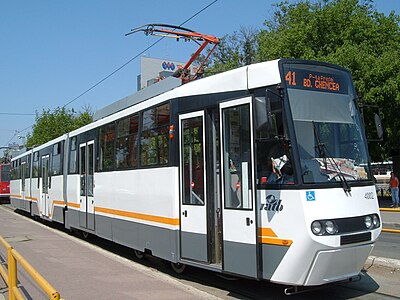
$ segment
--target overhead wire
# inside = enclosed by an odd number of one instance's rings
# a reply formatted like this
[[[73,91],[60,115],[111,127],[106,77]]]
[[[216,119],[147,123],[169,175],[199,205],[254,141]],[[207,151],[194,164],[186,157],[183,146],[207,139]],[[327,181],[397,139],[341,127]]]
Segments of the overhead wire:
[[[67,106],[75,101],[90,91],[109,78],[122,69],[141,55],[153,47],[165,38],[167,36],[162,36],[139,53],[112,72],[99,81],[93,85],[76,97],[65,104],[64,103],[63,108]],[[212,5],[218,1],[219,0],[215,0],[209,4],[184,21],[180,24],[177,26],[182,26],[198,15]]]
[[[91,86],[83,92],[62,106],[62,108],[64,108],[77,100],[92,90],[125,67],[144,53],[156,45],[160,42],[166,37],[164,35],[157,40],[151,44],[132,58],[103,78]],[[210,3],[181,23],[179,26],[182,26],[197,16],[204,11],[217,2],[219,0],[215,0]],[[18,134],[27,130],[33,126],[33,124],[21,130],[17,131],[7,144],[9,144]]]
[[[0,112],[0,115],[16,116],[33,116],[36,114],[28,113],[22,113],[6,112]]]

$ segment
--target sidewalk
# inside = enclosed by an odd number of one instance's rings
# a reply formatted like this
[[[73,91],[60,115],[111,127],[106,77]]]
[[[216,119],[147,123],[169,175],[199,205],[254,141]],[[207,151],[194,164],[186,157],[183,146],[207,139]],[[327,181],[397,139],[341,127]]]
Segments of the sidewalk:
[[[214,296],[183,283],[162,272],[105,250],[97,246],[75,238],[64,232],[44,225],[23,216],[19,215],[0,205],[0,234],[59,292],[62,298],[71,300],[72,299],[161,299],[219,299]],[[26,273],[22,267],[18,266],[18,279],[22,286],[21,292],[29,291],[28,299],[49,299]],[[5,287],[4,283],[0,278],[0,300],[8,297],[8,291]],[[0,247],[1,258],[8,257],[4,247]]]

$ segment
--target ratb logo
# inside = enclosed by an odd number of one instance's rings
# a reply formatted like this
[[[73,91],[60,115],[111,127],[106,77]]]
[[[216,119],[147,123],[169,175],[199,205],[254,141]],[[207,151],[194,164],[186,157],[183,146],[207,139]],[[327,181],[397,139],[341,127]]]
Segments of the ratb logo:
[[[282,200],[281,199],[277,199],[274,195],[268,195],[266,198],[266,204],[262,203],[261,206],[260,210],[274,211],[278,212],[283,210]]]

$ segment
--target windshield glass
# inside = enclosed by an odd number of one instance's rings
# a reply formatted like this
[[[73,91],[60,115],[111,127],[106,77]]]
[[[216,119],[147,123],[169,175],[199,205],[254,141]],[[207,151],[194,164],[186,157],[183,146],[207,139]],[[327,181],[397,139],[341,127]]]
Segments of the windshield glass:
[[[9,182],[10,180],[10,169],[11,169],[10,165],[3,165],[1,169],[1,181],[4,182]]]
[[[318,183],[340,181],[344,178],[348,181],[370,180],[371,176],[369,170],[367,149],[363,134],[360,116],[355,104],[355,97],[350,77],[346,72],[332,68],[310,65],[289,64],[284,66],[284,71],[288,95],[296,136],[298,150],[300,157],[300,165],[303,183]]]

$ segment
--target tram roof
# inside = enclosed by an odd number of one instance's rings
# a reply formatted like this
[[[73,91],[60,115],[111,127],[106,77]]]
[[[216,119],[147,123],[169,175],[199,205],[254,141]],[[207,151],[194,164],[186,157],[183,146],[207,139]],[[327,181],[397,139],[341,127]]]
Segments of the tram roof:
[[[120,118],[124,116],[129,115],[170,99],[197,95],[223,93],[221,92],[246,90],[268,85],[277,84],[281,82],[278,65],[279,59],[277,60],[263,62],[242,67],[197,80],[188,83],[183,85],[180,84],[180,79],[171,77],[159,82],[130,96],[121,99],[107,106],[96,114],[95,121],[70,133],[71,137],[83,132],[92,129]]]
[[[171,77],[129,96],[123,98],[115,102],[96,112],[94,122],[93,122],[62,136],[61,136],[35,148],[34,151],[39,150],[65,139],[68,135],[74,136],[125,116],[147,108],[170,99],[205,94],[213,94],[231,91],[236,91],[253,89],[258,87],[271,85],[281,83],[278,64],[280,59],[271,61],[263,62],[242,67],[197,80],[182,85],[180,79]],[[28,151],[17,156],[12,160],[25,156]]]

